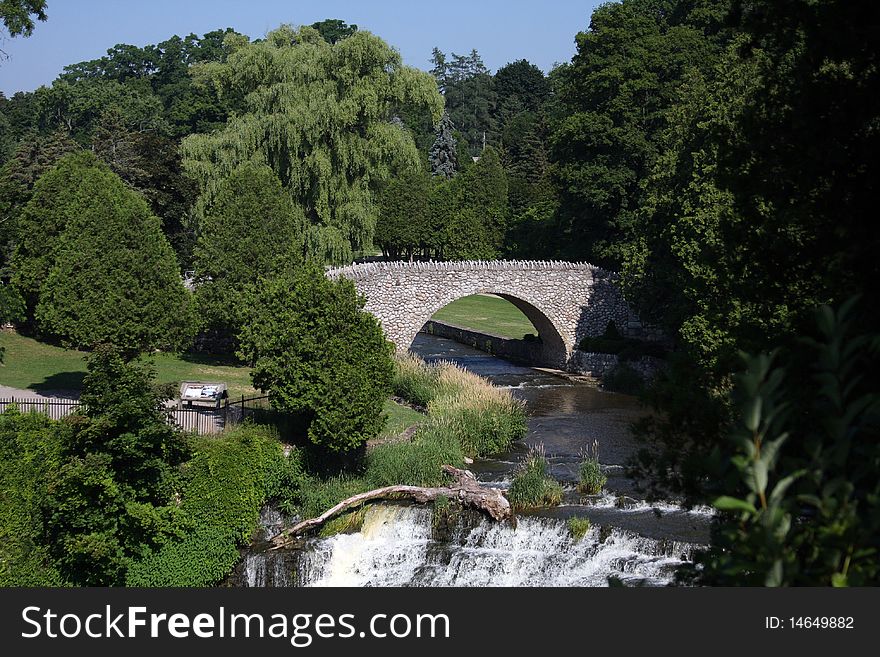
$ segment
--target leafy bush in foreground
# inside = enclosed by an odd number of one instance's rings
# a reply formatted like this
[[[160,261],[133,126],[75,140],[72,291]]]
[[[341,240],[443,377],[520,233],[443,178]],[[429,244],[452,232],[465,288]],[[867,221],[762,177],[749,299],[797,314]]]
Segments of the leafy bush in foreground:
[[[289,467],[276,436],[268,428],[246,424],[217,438],[205,438],[196,445],[196,455],[184,467],[185,482],[180,507],[194,527],[184,538],[167,543],[158,551],[131,566],[125,583],[130,586],[209,586],[217,584],[229,573],[239,557],[238,547],[247,542],[256,527],[261,507],[275,491],[285,476],[285,468]]]

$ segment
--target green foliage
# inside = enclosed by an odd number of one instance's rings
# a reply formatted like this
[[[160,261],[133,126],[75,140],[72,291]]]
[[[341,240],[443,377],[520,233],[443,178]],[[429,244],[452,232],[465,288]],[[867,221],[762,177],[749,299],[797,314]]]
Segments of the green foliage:
[[[432,60],[435,66],[432,72],[444,95],[446,111],[461,135],[466,156],[477,156],[481,153],[485,137],[487,143],[494,143],[496,126],[494,112],[497,100],[494,88],[494,79],[489,73],[477,51],[473,50],[467,55],[451,54],[451,61],[447,61],[445,54],[435,48],[433,52]]]
[[[128,124],[115,106],[103,112],[97,121],[92,134],[92,151],[103,161],[128,185],[139,192],[149,204],[153,213],[162,220],[163,231],[185,267],[191,265],[193,244],[193,230],[188,215],[197,193],[195,183],[183,174],[176,142],[168,137],[152,132],[145,132]]]
[[[154,384],[153,369],[126,362],[118,351],[102,345],[90,355],[80,401],[86,409],[87,422],[75,423],[66,445],[67,455],[83,456],[93,452],[108,454],[117,482],[126,493],[139,501],[157,503],[170,497],[174,489],[173,468],[183,461],[188,452],[186,444],[179,432],[166,422],[164,403],[165,398]]]
[[[579,541],[589,532],[592,526],[589,518],[583,517],[572,517],[567,520],[567,526],[575,543]]]
[[[430,178],[426,171],[420,169],[407,172],[388,182],[379,195],[379,214],[374,241],[382,250],[385,257],[395,260],[412,257],[417,250],[425,251],[431,247],[434,238],[433,221],[430,204],[432,190]]]
[[[33,587],[58,586],[64,581],[49,554],[42,536],[41,507],[46,494],[48,483],[61,465],[60,443],[57,439],[59,423],[51,421],[44,414],[22,414],[13,406],[8,406],[0,416],[0,518],[0,586],[8,587],[15,586]]]
[[[45,527],[44,540],[65,581],[78,585],[116,585],[124,581],[126,568],[135,559],[180,533],[185,524],[179,510],[171,501],[177,486],[176,468],[188,455],[188,447],[182,435],[165,421],[162,403],[153,386],[151,372],[124,361],[117,351],[102,346],[90,356],[81,401],[85,409],[85,416],[73,416],[63,424],[64,430],[57,433],[63,461],[48,483],[42,505]]]
[[[306,476],[302,478],[297,488],[289,491],[282,505],[287,511],[295,511],[305,518],[315,517],[332,507],[342,500],[352,496],[366,491],[370,488],[364,479],[349,475],[339,475],[321,479],[316,476]]]
[[[389,392],[393,375],[392,344],[386,340],[377,319],[363,310],[364,300],[358,296],[352,283],[344,279],[333,281],[326,278],[322,269],[312,263],[293,274],[261,282],[253,289],[240,335],[241,357],[253,364],[252,379],[256,388],[268,393],[273,407],[279,410],[303,415],[309,423],[308,436],[313,443],[333,452],[346,452],[359,447],[381,431],[385,419],[381,411]]]
[[[239,547],[248,541],[257,525],[260,509],[270,496],[275,495],[291,464],[285,460],[276,435],[266,428],[253,425],[244,425],[219,436],[200,440],[195,446],[195,455],[184,467],[180,509],[187,521],[189,529],[184,536],[168,542],[159,549],[131,565],[125,582],[130,586],[215,586],[228,574],[239,558]]]
[[[299,207],[295,207],[271,169],[263,165],[245,163],[222,182],[210,206],[205,209],[194,254],[197,286],[195,296],[203,328],[236,333],[241,325],[240,315],[246,288],[260,279],[293,267],[301,260],[304,241],[305,220]]]
[[[437,395],[440,367],[430,365],[421,359],[411,354],[396,358],[392,386],[393,394],[421,408],[427,408],[429,402]]]
[[[591,495],[596,495],[601,492],[607,480],[607,476],[603,472],[598,457],[598,442],[594,441],[584,455],[579,468],[579,476],[578,491],[584,494]]]
[[[423,486],[438,486],[444,484],[445,476],[441,469],[444,464],[460,467],[464,466],[464,450],[454,434],[434,430],[432,425],[430,428],[420,429],[412,442],[387,443],[377,446],[369,451],[367,457],[367,467],[364,477],[371,488],[375,488],[399,484],[405,484]]]
[[[455,128],[448,113],[444,112],[436,127],[434,139],[428,154],[428,159],[432,176],[436,176],[446,179],[453,178],[459,168],[457,144],[454,136]]]
[[[523,112],[539,112],[551,95],[551,86],[544,74],[538,67],[524,59],[520,59],[509,63],[498,69],[494,76],[494,88],[497,95],[497,113],[501,119],[502,125],[513,117]]]
[[[818,340],[810,339],[780,367],[774,367],[774,355],[746,356],[746,370],[738,376],[734,392],[737,421],[731,429],[721,460],[729,456],[732,467],[725,480],[727,493],[716,498],[714,505],[723,513],[714,531],[712,548],[698,558],[701,567],[688,573],[705,584],[779,586],[783,585],[866,586],[880,583],[877,537],[880,533],[880,452],[877,439],[880,428],[880,399],[874,383],[865,379],[859,370],[870,371],[880,353],[880,340],[875,332],[858,334],[853,299],[834,312],[826,305],[817,311]],[[795,375],[806,361],[813,370],[811,380]],[[803,418],[791,411],[804,408]]]
[[[31,183],[32,193],[26,191],[28,175],[17,176],[22,187],[18,201],[25,200],[26,204],[18,217],[14,252],[11,261],[13,271],[12,282],[21,292],[28,303],[28,310],[32,314],[37,301],[40,288],[53,266],[61,247],[61,235],[85,203],[82,193],[87,181],[92,182],[93,175],[100,176],[100,165],[93,155],[83,152],[71,154],[61,158],[47,171]],[[10,162],[4,169],[13,175]],[[38,171],[44,170],[42,166],[34,166]]]
[[[319,537],[326,538],[343,533],[355,533],[361,530],[366,514],[367,507],[363,506],[355,510],[335,517],[326,522],[321,528],[318,534]]]
[[[630,366],[627,362],[624,361],[619,363],[608,372],[602,376],[602,385],[603,389],[614,392],[631,395],[641,395],[645,389],[645,381],[640,373]]]
[[[238,95],[246,100],[244,110],[229,120],[225,127],[209,134],[191,135],[182,144],[185,167],[203,188],[202,204],[211,203],[219,183],[246,160],[271,166],[294,202],[302,207],[311,226],[306,244],[309,255],[331,262],[350,261],[352,252],[370,246],[376,221],[376,209],[373,200],[374,189],[399,171],[418,168],[420,159],[409,131],[391,121],[393,112],[402,106],[423,107],[439,120],[443,102],[429,76],[401,64],[400,55],[377,36],[360,31],[331,45],[314,28],[281,26],[262,40],[237,49],[223,65],[216,65],[208,72],[222,93]]]
[[[415,356],[406,356],[397,360],[394,381],[394,393],[413,403],[427,407],[428,417],[419,430],[417,436],[435,436],[437,441],[452,436],[467,456],[486,456],[509,449],[513,442],[522,438],[526,431],[525,406],[507,391],[495,387],[486,380],[451,363],[444,362],[428,365]]]
[[[439,219],[432,228],[436,235],[435,253],[440,257],[456,260],[477,259],[493,259],[500,255],[508,228],[509,217],[508,198],[508,182],[497,151],[492,148],[487,148],[477,163],[464,169],[460,174],[449,180],[441,180],[439,175],[432,195],[430,215]]]
[[[542,448],[531,451],[524,461],[519,466],[507,494],[508,499],[515,510],[521,510],[544,506],[556,506],[561,502],[563,493],[561,485],[547,475],[547,462]]]
[[[16,254],[20,262],[28,266],[27,290],[39,281],[32,276],[49,271],[40,286],[36,318],[41,330],[56,336],[77,347],[92,347],[101,343],[113,344],[132,353],[160,347],[173,348],[185,343],[191,333],[191,313],[188,295],[181,282],[174,254],[162,232],[158,219],[151,215],[145,202],[135,193],[127,189],[119,178],[95,162],[91,153],[70,156],[70,168],[66,162],[59,165],[59,176],[63,181],[59,200],[47,198],[37,191],[28,207],[33,214],[45,201],[61,232],[47,251],[54,254],[54,260],[49,260],[42,248],[24,251],[21,244]],[[16,277],[25,284],[22,272]]]
[[[328,43],[333,44],[352,35],[359,29],[355,23],[350,25],[339,19],[326,19],[313,23],[310,27],[318,31],[322,38]]]
[[[451,364],[427,365],[413,355],[397,360],[394,388],[397,394],[420,399],[423,406],[427,405],[428,414],[411,441],[380,444],[369,450],[359,476],[349,473],[322,478],[314,475],[304,475],[293,479],[282,494],[282,507],[305,517],[314,517],[347,497],[378,487],[400,484],[423,486],[441,486],[447,481],[440,467],[445,464],[463,468],[465,455],[484,456],[511,448],[512,441],[523,438],[526,430],[524,406],[512,398],[509,391],[498,389],[479,377]],[[296,452],[291,455],[292,460],[300,458]]]
[[[715,484],[704,468],[733,419],[727,397],[739,350],[757,353],[787,346],[795,334],[807,332],[811,310],[822,303],[837,302],[856,292],[866,294],[865,313],[877,324],[877,290],[864,284],[877,276],[878,231],[874,219],[878,164],[877,135],[864,129],[878,117],[871,90],[879,84],[873,55],[864,50],[864,13],[853,4],[830,1],[785,3],[757,11],[740,2],[730,19],[737,36],[710,66],[688,71],[674,94],[656,162],[644,185],[644,203],[623,248],[623,275],[626,294],[644,320],[661,325],[678,344],[677,362],[660,388],[652,394],[658,412],[650,441],[662,447],[646,471],[658,480],[675,471],[683,474],[678,482],[692,495]],[[826,126],[828,116],[835,116],[833,130]]]
[[[0,5],[0,15],[6,30],[11,37],[22,35],[27,37],[32,34],[34,27],[34,18],[41,21],[47,21],[46,8],[46,0],[4,0]]]
[[[553,174],[561,195],[560,222],[563,253],[617,269],[622,256],[618,241],[628,239],[644,198],[642,183],[656,161],[669,107],[686,73],[692,69],[707,70],[716,62],[727,36],[720,28],[730,0],[713,0],[703,3],[686,3],[675,0],[626,0],[602,5],[592,13],[589,30],[576,35],[578,51],[570,64],[559,70],[557,118],[551,140],[554,163]]]
[[[35,184],[40,177],[52,168],[61,157],[79,149],[78,145],[67,137],[66,133],[56,132],[44,137],[31,134],[14,145],[10,144],[10,148],[14,148],[8,160],[0,169],[0,269],[5,275],[16,243],[21,239],[19,232],[19,216],[32,195]]]
[[[435,540],[448,541],[451,533],[457,523],[462,511],[462,507],[459,503],[444,496],[440,495],[433,501],[432,520],[432,536]]]

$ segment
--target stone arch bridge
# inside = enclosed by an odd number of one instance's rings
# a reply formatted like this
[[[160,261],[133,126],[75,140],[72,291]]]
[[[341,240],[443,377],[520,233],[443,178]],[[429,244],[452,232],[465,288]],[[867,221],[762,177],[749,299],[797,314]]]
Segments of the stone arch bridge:
[[[641,326],[615,286],[615,274],[589,264],[558,261],[459,261],[455,262],[382,262],[359,264],[328,270],[327,275],[332,278],[344,277],[353,281],[358,291],[366,297],[366,309],[378,318],[388,336],[402,353],[408,350],[417,334],[434,313],[458,298],[476,294],[495,294],[508,300],[521,310],[537,329],[542,343],[541,362],[534,364],[565,369],[577,344],[585,337],[602,334],[611,319],[625,336],[641,333]]]

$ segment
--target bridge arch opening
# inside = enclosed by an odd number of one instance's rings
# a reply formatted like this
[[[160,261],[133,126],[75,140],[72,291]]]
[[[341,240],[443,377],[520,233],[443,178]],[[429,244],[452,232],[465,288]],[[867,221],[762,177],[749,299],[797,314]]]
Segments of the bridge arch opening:
[[[419,331],[446,337],[502,357],[536,366],[564,368],[567,361],[568,351],[563,337],[547,314],[535,304],[519,296],[499,291],[489,290],[461,296],[444,301],[427,315],[407,344],[408,349]]]

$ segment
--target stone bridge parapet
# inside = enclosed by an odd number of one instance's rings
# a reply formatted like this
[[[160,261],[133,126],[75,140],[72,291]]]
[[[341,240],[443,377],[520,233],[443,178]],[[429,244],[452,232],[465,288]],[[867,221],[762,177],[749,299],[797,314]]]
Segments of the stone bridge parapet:
[[[344,277],[353,281],[357,289],[366,299],[366,309],[379,319],[389,339],[394,342],[400,352],[408,350],[416,335],[433,314],[456,299],[475,294],[495,294],[508,300],[520,309],[534,325],[542,342],[541,365],[566,369],[576,346],[584,337],[601,335],[611,320],[624,335],[640,335],[641,325],[626,304],[615,283],[616,275],[588,263],[557,261],[476,261],[432,262],[378,262],[359,264],[328,270],[327,275],[332,278]]]

